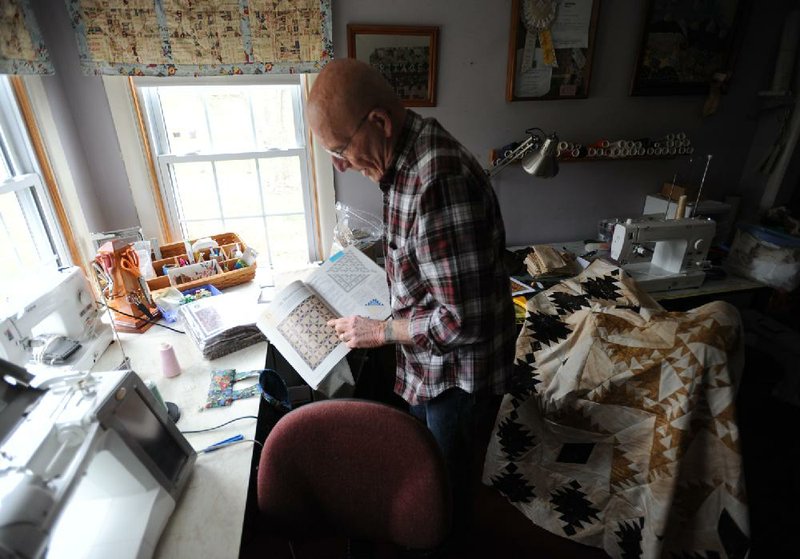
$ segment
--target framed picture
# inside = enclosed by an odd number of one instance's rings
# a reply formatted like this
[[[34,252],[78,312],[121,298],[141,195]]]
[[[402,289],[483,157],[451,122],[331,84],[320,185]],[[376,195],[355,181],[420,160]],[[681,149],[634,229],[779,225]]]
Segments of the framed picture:
[[[392,85],[395,91],[407,107],[436,105],[436,88],[438,37],[439,27],[422,26],[348,25],[348,57],[363,61],[378,69]]]
[[[631,95],[706,94],[713,80],[724,82],[731,73],[738,44],[747,0],[707,0],[700,2],[693,0],[649,0],[644,22],[641,43],[631,87]]]
[[[595,37],[600,0],[571,0],[565,3],[554,0],[513,0],[512,5],[506,85],[506,101],[515,101],[584,98],[588,96]]]

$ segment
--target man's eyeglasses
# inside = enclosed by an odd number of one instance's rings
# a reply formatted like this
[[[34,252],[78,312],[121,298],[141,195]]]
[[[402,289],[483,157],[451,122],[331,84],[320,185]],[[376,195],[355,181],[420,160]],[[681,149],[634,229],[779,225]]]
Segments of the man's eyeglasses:
[[[347,159],[344,153],[348,149],[354,138],[370,114],[374,109],[370,109],[360,120],[357,125],[356,128],[342,148],[335,150],[324,149],[325,151],[333,157],[341,160],[345,160]]]

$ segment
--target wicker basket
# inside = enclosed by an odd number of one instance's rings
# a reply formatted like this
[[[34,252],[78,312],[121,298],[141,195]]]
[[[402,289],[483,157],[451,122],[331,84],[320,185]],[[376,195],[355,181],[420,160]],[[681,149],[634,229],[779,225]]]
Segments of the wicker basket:
[[[209,277],[183,283],[176,286],[180,291],[210,284],[220,290],[254,280],[257,265],[255,262],[250,266],[238,269],[234,269],[237,259],[232,254],[237,244],[242,252],[248,247],[235,233],[223,233],[210,236],[219,246],[227,257],[210,257],[210,249],[201,249],[205,260],[216,259],[223,272]],[[169,279],[164,273],[164,265],[179,266],[180,260],[186,258],[186,244],[182,241],[161,246],[162,259],[153,262],[157,277],[146,281],[152,293],[171,287]],[[197,239],[191,239],[188,244],[193,244]]]

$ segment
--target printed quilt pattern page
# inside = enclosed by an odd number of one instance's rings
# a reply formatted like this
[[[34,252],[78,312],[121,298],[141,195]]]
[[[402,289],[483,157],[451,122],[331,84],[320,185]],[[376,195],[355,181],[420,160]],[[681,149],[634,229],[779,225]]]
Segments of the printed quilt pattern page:
[[[346,345],[338,340],[333,329],[327,325],[327,321],[338,315],[307,286],[301,281],[294,281],[282,290],[269,305],[257,322],[258,327],[277,348],[297,372],[315,390],[331,370],[349,351]]]
[[[354,246],[350,246],[332,256],[317,270],[316,270],[306,282],[318,293],[342,316],[357,315],[379,320],[384,320],[390,316],[389,292],[384,270]]]

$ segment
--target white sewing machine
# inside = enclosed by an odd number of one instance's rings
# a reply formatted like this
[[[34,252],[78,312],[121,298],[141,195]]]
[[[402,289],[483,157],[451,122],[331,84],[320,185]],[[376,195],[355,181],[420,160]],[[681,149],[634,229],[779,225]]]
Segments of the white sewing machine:
[[[81,269],[74,266],[58,273],[32,280],[29,291],[17,295],[18,306],[12,312],[0,317],[0,357],[38,374],[57,375],[72,371],[84,371],[90,369],[112,340],[111,326],[102,322],[92,291]]]
[[[613,233],[610,256],[646,290],[652,292],[696,287],[701,285],[705,277],[704,267],[707,255],[716,227],[714,221],[697,218],[675,219],[670,220],[647,218],[643,219],[630,219],[616,225]]]
[[[37,378],[0,359],[0,558],[147,558],[152,555],[159,538],[191,473],[197,455],[167,415],[166,410],[134,372],[77,373],[46,381],[47,391],[36,387]]]

